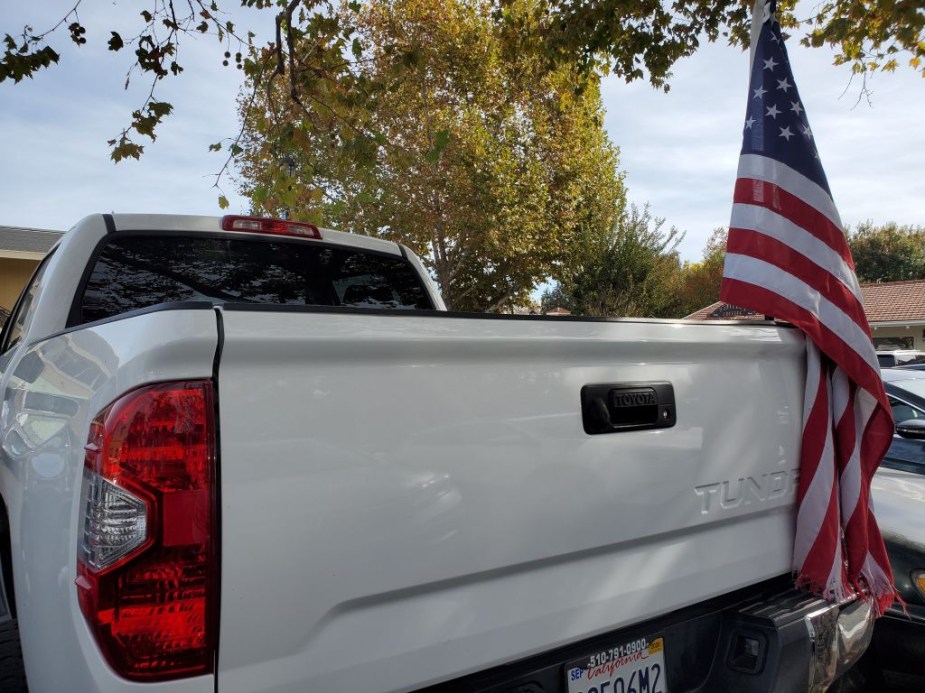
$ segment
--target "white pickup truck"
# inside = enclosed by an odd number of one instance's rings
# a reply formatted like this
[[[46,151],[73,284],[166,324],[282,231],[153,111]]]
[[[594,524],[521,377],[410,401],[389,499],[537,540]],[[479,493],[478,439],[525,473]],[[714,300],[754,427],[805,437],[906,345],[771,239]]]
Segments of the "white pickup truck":
[[[771,324],[572,319],[447,313],[418,258],[401,245],[283,221],[147,215],[96,215],[77,223],[43,261],[13,311],[0,337],[0,687],[4,690],[157,693],[496,691],[511,693],[680,693],[686,691],[822,691],[861,653],[870,636],[870,612],[862,602],[832,605],[789,589],[803,387],[803,340],[797,331]]]

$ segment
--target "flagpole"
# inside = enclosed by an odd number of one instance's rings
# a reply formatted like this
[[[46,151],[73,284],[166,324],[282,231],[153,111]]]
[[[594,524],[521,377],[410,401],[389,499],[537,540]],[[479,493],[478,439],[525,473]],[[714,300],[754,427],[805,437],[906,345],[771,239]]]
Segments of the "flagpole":
[[[762,16],[766,21],[765,11],[770,3],[766,3],[765,0],[756,0],[753,6],[752,13],[752,17],[750,41],[750,58],[748,68],[750,77],[755,57],[755,52],[760,34],[762,22],[756,22],[755,17]]]

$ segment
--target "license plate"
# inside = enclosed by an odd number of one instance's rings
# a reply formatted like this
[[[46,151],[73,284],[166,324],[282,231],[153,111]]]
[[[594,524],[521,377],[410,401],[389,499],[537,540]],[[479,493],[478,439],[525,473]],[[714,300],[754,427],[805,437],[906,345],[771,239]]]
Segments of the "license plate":
[[[641,638],[596,652],[585,658],[569,662],[565,668],[568,693],[668,693],[664,660],[664,643],[662,637],[652,638]]]

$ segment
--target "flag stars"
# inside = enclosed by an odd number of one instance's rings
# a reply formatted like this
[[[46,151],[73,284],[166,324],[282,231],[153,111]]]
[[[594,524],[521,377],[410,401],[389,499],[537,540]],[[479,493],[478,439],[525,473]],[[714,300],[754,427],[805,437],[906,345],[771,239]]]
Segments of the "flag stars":
[[[754,90],[754,97],[752,98],[762,98],[765,93],[767,93],[767,92],[762,85],[758,89]]]
[[[780,137],[782,137],[789,142],[789,139],[795,135],[791,131],[789,126],[784,128],[780,128]]]
[[[792,86],[789,82],[786,77],[782,80],[778,80],[778,84],[777,89],[782,90],[786,93]]]
[[[800,101],[791,102],[791,110],[799,117],[803,110]]]
[[[812,132],[808,124],[802,127],[802,134],[806,137],[808,138],[812,138]]]
[[[754,124],[756,122],[754,117],[749,117],[745,122],[745,129],[750,130]]]
[[[772,57],[767,60],[764,60],[764,69],[770,70],[773,72],[774,68],[777,64],[772,55]]]
[[[780,112],[777,108],[776,105],[772,105],[772,106],[766,109],[766,115],[775,119]]]

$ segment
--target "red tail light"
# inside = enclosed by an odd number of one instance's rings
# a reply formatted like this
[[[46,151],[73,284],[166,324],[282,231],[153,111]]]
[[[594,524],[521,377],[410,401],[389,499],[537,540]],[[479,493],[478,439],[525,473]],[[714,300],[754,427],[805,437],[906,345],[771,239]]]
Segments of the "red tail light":
[[[314,225],[306,223],[285,220],[245,216],[227,215],[222,218],[221,226],[224,231],[245,231],[245,232],[295,236],[318,239],[322,239],[321,231]]]
[[[137,681],[154,681],[210,673],[214,666],[217,549],[213,527],[215,508],[215,439],[213,392],[209,380],[151,385],[128,393],[99,414],[92,424],[86,451],[82,493],[83,525],[78,544],[77,584],[80,607],[107,661],[120,676]]]

